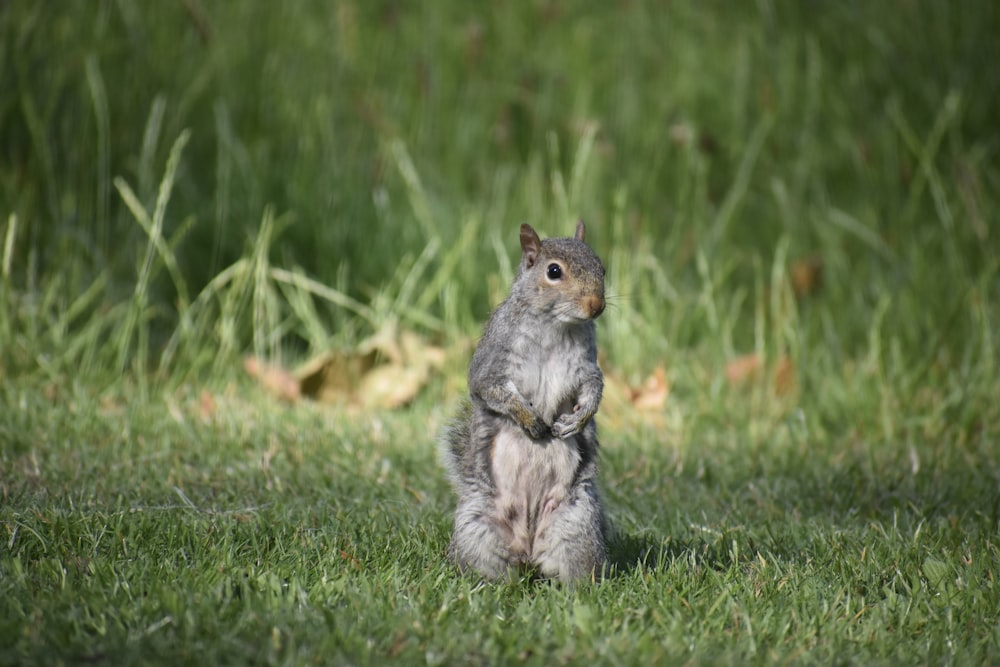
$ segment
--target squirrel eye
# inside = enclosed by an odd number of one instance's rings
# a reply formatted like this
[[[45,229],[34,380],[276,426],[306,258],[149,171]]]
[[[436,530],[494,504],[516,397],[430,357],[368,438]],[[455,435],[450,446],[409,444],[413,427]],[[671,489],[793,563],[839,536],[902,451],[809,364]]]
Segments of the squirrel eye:
[[[556,263],[552,263],[547,267],[547,271],[546,275],[549,280],[556,281],[560,280],[562,277],[562,270],[560,266]]]

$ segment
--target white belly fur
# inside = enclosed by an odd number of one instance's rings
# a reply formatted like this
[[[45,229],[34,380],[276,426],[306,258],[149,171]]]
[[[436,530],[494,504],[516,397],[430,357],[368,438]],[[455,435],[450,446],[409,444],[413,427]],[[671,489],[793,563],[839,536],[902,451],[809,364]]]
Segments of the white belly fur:
[[[511,560],[529,563],[535,560],[538,546],[536,538],[543,534],[554,512],[566,499],[581,459],[573,439],[566,441],[555,438],[545,441],[531,441],[518,426],[501,428],[494,441],[491,459],[493,477],[496,493],[494,501],[497,521],[508,537]]]

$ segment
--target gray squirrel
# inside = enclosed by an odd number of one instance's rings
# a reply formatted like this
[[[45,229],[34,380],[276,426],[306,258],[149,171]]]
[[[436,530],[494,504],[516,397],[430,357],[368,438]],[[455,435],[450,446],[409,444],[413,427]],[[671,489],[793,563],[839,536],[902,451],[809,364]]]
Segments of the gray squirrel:
[[[521,262],[508,298],[492,313],[469,367],[469,399],[443,435],[443,461],[458,497],[449,557],[462,571],[472,570],[491,580],[525,571],[566,582],[601,576],[606,562],[604,513],[596,485],[599,442],[594,418],[603,392],[603,377],[597,363],[594,319],[604,311],[604,268],[598,256],[584,243],[585,225],[579,221],[574,238],[552,238],[541,241],[531,225],[520,225]]]

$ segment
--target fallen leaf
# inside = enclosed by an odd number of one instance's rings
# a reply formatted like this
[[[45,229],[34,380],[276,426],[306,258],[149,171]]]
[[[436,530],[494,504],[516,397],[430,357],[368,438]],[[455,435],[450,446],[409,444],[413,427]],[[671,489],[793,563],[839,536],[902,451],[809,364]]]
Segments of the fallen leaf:
[[[217,403],[213,395],[206,390],[203,390],[199,397],[199,412],[202,419],[208,421],[212,419],[217,411]]]
[[[731,386],[738,387],[743,387],[758,381],[763,377],[767,377],[764,358],[754,353],[735,357],[727,363],[725,371],[727,379]],[[773,382],[773,390],[775,395],[780,396],[786,395],[795,388],[795,367],[791,358],[786,355],[780,355],[772,366],[770,376]]]
[[[655,411],[663,409],[665,405],[670,392],[670,387],[666,377],[665,369],[661,366],[656,368],[646,379],[640,387],[632,390],[632,402],[635,408],[640,411]]]
[[[442,348],[430,345],[416,333],[400,329],[391,321],[357,346],[356,350],[338,350],[324,353],[308,361],[294,373],[302,395],[324,403],[346,403],[367,408],[399,408],[414,399],[430,378],[432,371],[441,367],[448,356]]]
[[[409,637],[406,633],[398,631],[390,648],[386,655],[391,659],[396,658],[403,650],[409,641]]]
[[[801,259],[793,263],[790,269],[790,277],[793,290],[796,296],[801,299],[812,295],[821,288],[824,263],[821,257],[816,256],[808,258]]]
[[[743,355],[729,361],[726,366],[725,371],[727,379],[731,385],[742,385],[751,381],[757,377],[760,371],[762,364],[762,359],[755,353]]]
[[[368,408],[387,408],[391,409],[401,407],[416,397],[428,378],[428,368],[421,366],[406,367],[400,364],[387,364],[376,367],[366,374],[359,385],[356,398],[361,405]]]
[[[787,355],[783,355],[776,361],[774,372],[774,390],[776,395],[781,396],[788,394],[795,387],[795,368],[791,359]]]
[[[601,405],[598,415],[601,422],[613,429],[629,428],[639,424],[650,425],[657,427],[663,426],[666,415],[665,406],[671,390],[663,367],[658,367],[638,385],[633,385],[619,374],[611,370],[606,370]]]
[[[402,362],[412,366],[426,366],[430,368],[440,368],[444,365],[447,355],[443,348],[427,344],[421,337],[411,331],[402,331],[399,338],[403,355]]]
[[[378,356],[377,351],[371,350],[366,352],[354,351],[333,351],[324,353],[311,359],[294,372],[293,376],[298,383],[302,395],[318,402],[331,403],[348,402],[355,393],[362,377],[376,365]]]
[[[359,559],[345,550],[343,549],[338,549],[339,554],[340,558],[350,564],[355,570],[359,570],[361,566]]]
[[[278,366],[267,363],[253,357],[247,357],[244,361],[244,369],[248,374],[259,382],[267,390],[282,400],[293,402],[297,401],[301,395],[299,383],[288,371]]]

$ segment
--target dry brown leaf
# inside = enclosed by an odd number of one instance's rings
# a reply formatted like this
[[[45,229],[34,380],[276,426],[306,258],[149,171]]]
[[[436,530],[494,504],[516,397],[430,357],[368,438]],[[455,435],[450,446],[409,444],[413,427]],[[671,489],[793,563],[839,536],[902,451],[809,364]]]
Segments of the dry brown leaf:
[[[199,414],[202,419],[209,422],[217,412],[217,402],[212,394],[206,390],[203,390],[199,397]]]
[[[430,368],[441,368],[445,362],[446,354],[443,348],[427,344],[421,337],[411,331],[402,331],[399,338],[402,355],[402,363],[412,366],[426,366]]]
[[[299,383],[302,394],[319,402],[359,405],[368,408],[398,408],[414,399],[430,378],[431,372],[444,364],[446,356],[444,349],[430,345],[414,332],[400,331],[394,323],[389,323],[359,345],[356,350],[333,351],[322,354],[306,362],[294,375]]]
[[[824,263],[821,257],[815,256],[809,258],[801,259],[793,263],[790,269],[790,278],[794,293],[800,299],[813,295],[821,288]]]
[[[734,386],[741,385],[748,383],[757,377],[763,364],[761,357],[754,353],[751,353],[734,358],[727,363],[725,369],[726,377],[730,384]]]
[[[774,372],[774,390],[777,396],[782,396],[788,394],[795,386],[795,367],[792,361],[787,355],[783,355],[776,361]]]
[[[632,403],[638,411],[657,411],[663,409],[669,396],[670,390],[669,382],[667,381],[665,369],[661,366],[656,368],[647,378],[639,388],[632,390]]]
[[[339,554],[342,560],[343,560],[350,564],[355,570],[359,570],[361,566],[359,559],[352,554],[348,552],[343,549],[338,549]]]
[[[426,367],[406,367],[396,364],[386,364],[373,369],[363,377],[356,396],[357,402],[368,408],[386,408],[391,409],[401,407],[416,397],[428,378],[430,370]]]
[[[282,400],[292,402],[297,401],[301,394],[299,383],[288,371],[280,367],[262,361],[253,357],[247,357],[244,361],[244,369],[248,374],[259,382],[267,390]]]
[[[759,355],[751,353],[731,360],[726,366],[726,377],[732,387],[744,387],[761,379],[766,371],[764,361]],[[788,355],[781,355],[775,362],[771,370],[771,376],[775,395],[780,396],[786,395],[795,388],[795,365]]]
[[[665,370],[659,366],[639,386],[633,386],[620,375],[612,371],[606,372],[604,380],[604,388],[599,418],[612,429],[618,429],[638,424],[651,424],[655,426],[662,424],[665,418],[665,408],[670,389]]]
[[[301,394],[315,401],[327,403],[337,403],[350,401],[355,394],[362,377],[377,364],[378,354],[374,349],[366,352],[338,351],[327,352],[312,358],[294,372],[294,376],[299,385]]]
[[[371,336],[363,341],[358,346],[358,351],[363,354],[371,353],[373,352],[392,363],[404,363],[404,354],[401,343],[401,335],[395,323],[389,321]]]

